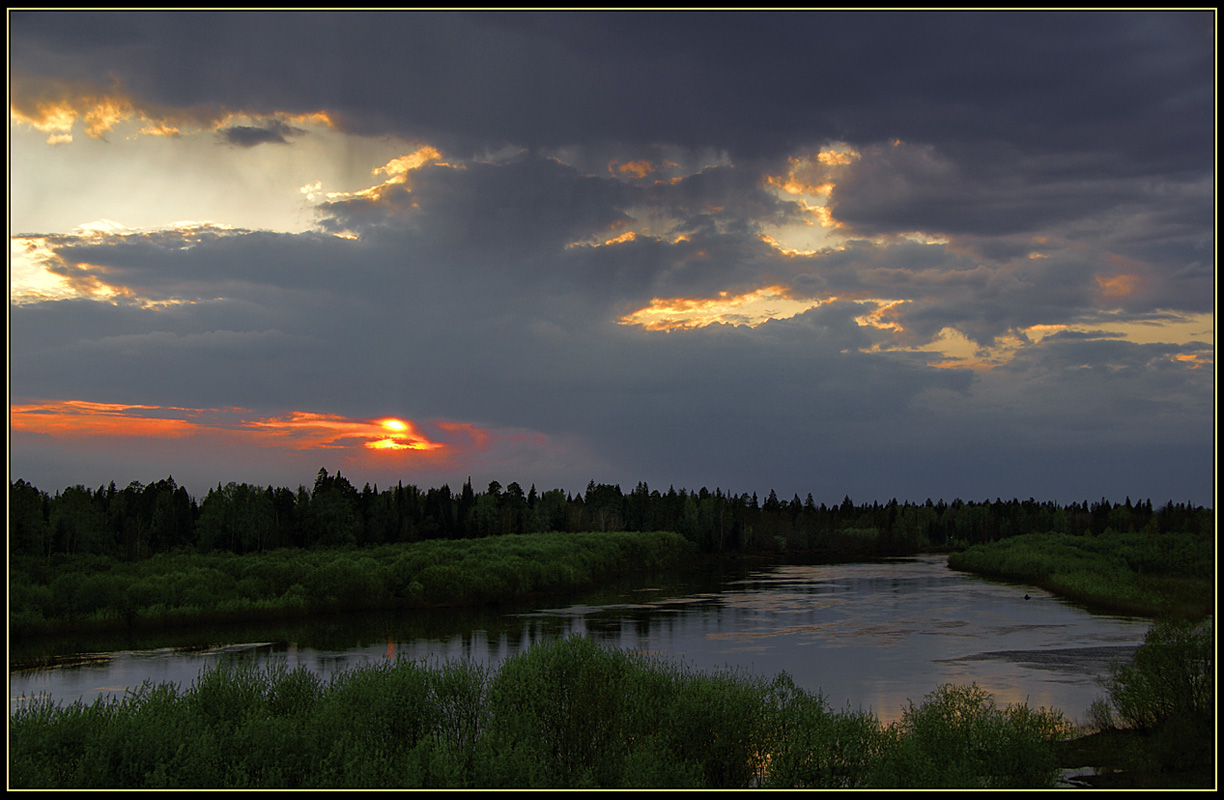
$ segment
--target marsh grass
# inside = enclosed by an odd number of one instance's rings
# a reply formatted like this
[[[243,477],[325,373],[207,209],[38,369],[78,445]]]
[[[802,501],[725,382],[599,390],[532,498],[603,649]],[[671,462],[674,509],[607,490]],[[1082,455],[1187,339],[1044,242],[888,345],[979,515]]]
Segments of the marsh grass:
[[[892,725],[883,725],[868,712],[832,712],[821,696],[796,687],[785,674],[770,680],[735,671],[699,672],[675,662],[602,647],[587,638],[543,641],[506,661],[497,672],[466,662],[390,661],[340,672],[325,682],[304,669],[225,664],[204,670],[188,689],[146,685],[122,699],[61,707],[44,699],[26,703],[11,716],[10,779],[12,788],[642,788],[779,788],[900,786],[1048,786],[1053,782],[1052,751],[1068,730],[1059,713],[1014,706],[1001,711],[979,687],[942,687]]]
[[[359,549],[278,550],[241,556],[225,553],[160,555],[138,562],[125,562],[101,556],[56,556],[52,563],[26,557],[10,564],[10,634],[17,639],[60,632],[168,627],[298,617],[331,612],[436,606],[468,606],[506,604],[535,595],[578,591],[631,572],[672,569],[694,553],[694,546],[678,534],[663,532],[520,534],[468,540],[437,540]]]
[[[1098,536],[1051,533],[1022,535],[972,547],[949,556],[949,565],[955,569],[1033,584],[1097,610],[1143,616],[1200,619],[1213,612],[1215,596],[1214,567],[1214,538],[1209,534],[1182,532],[1115,532],[1108,529]]]

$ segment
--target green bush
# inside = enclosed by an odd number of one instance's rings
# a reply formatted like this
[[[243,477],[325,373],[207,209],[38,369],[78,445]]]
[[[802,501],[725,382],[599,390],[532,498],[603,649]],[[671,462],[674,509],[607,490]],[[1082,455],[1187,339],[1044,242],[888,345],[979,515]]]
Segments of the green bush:
[[[949,555],[950,568],[1035,584],[1075,601],[1118,613],[1201,618],[1214,609],[1214,537],[1191,532],[1143,533],[1118,533],[1108,529],[1098,537],[1060,533],[1026,534],[972,547]]]
[[[500,766],[500,780],[512,785],[570,787],[608,785],[614,772],[613,764],[626,746],[621,733],[623,694],[621,684],[626,665],[626,657],[606,651],[589,639],[578,637],[541,643],[505,661],[490,687],[490,738],[516,758]]]
[[[1056,744],[1069,736],[1071,728],[1060,712],[1041,709],[1034,711],[1023,705],[1012,705],[999,710],[992,696],[976,685],[958,686],[948,684],[940,687],[918,707],[911,702],[899,722],[889,730],[893,737],[869,782],[877,786],[920,788],[1038,788],[1051,786],[1058,769]]]
[[[810,694],[796,688],[786,675],[776,679],[771,689],[781,712],[782,726],[776,733],[776,743],[771,746],[766,788],[833,789],[860,788],[882,755],[889,740],[889,733],[870,712],[847,710],[841,714],[831,712],[822,696]]]
[[[1153,625],[1131,663],[1115,666],[1104,683],[1110,701],[1126,725],[1142,729],[1154,729],[1175,717],[1214,713],[1214,627],[1211,619],[1197,625],[1175,622],[1160,621]]]
[[[146,686],[122,699],[60,707],[44,699],[20,703],[10,723],[10,784],[15,788],[674,788],[1039,787],[1052,783],[1051,747],[1067,730],[1059,713],[1013,705],[1001,711],[979,687],[942,687],[920,706],[911,705],[900,723],[884,727],[868,712],[830,712],[821,696],[799,689],[785,674],[771,681],[731,671],[708,674],[630,652],[606,649],[584,637],[542,642],[505,661],[497,673],[463,662],[385,661],[340,672],[326,683],[307,670],[229,662],[205,669],[184,693],[172,685]]]

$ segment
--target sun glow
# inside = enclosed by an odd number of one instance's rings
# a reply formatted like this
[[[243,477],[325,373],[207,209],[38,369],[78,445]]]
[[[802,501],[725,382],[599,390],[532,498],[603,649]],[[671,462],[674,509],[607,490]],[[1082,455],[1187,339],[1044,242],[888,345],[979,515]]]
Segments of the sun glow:
[[[242,409],[198,409],[151,405],[102,403],[70,400],[23,403],[10,405],[10,426],[13,430],[71,439],[99,437],[181,438],[191,436],[208,436],[242,440],[255,445],[300,450],[322,449],[331,450],[411,451],[421,453],[444,450],[448,445],[419,433],[414,422],[392,417],[375,420],[362,420],[332,414],[298,411],[279,416],[257,417]]]

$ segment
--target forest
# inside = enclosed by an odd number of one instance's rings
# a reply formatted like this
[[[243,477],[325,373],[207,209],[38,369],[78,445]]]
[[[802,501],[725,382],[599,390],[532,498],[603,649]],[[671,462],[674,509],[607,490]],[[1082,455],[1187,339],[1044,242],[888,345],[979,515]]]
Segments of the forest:
[[[589,588],[633,570],[669,571],[693,561],[693,553],[819,562],[945,551],[953,568],[1032,583],[1095,606],[1160,618],[1133,664],[1116,667],[1107,685],[1110,701],[1094,707],[1096,734],[1077,737],[1057,711],[997,705],[978,686],[943,686],[887,726],[869,714],[836,711],[780,676],[770,683],[744,674],[704,675],[662,661],[642,661],[579,639],[536,645],[494,673],[469,665],[396,664],[344,673],[327,683],[307,672],[211,671],[189,688],[146,685],[122,699],[61,707],[48,701],[26,705],[14,716],[10,770],[14,787],[388,787],[727,787],[1050,786],[1060,767],[1107,764],[1102,786],[1207,786],[1214,781],[1214,513],[1191,504],[1136,502],[942,501],[817,505],[815,501],[707,491],[632,489],[590,482],[582,495],[491,482],[487,489],[356,486],[321,468],[312,487],[295,490],[228,483],[197,500],[170,477],[147,485],[71,487],[51,495],[20,479],[10,484],[10,637],[37,643],[39,635],[279,619],[361,609],[492,604]],[[590,717],[571,714],[576,695],[600,704]]]
[[[839,505],[815,504],[811,493],[784,502],[772,490],[766,498],[717,490],[651,489],[642,481],[626,494],[618,485],[590,483],[582,494],[492,483],[482,493],[474,490],[469,479],[457,493],[447,485],[425,490],[401,483],[381,490],[366,483],[359,491],[345,476],[320,469],[311,488],[264,487],[242,483],[217,484],[199,501],[171,477],[148,484],[68,487],[52,495],[20,479],[10,484],[9,557],[95,554],[135,562],[162,553],[185,552],[242,554],[288,548],[350,547],[542,532],[676,531],[705,553],[819,554],[826,556],[900,555],[927,550],[954,550],[1031,533],[1087,534],[1180,532],[1207,535],[1215,528],[1212,509],[1170,501],[1155,508],[1150,500],[1120,503],[1011,500],[854,503],[847,495]]]

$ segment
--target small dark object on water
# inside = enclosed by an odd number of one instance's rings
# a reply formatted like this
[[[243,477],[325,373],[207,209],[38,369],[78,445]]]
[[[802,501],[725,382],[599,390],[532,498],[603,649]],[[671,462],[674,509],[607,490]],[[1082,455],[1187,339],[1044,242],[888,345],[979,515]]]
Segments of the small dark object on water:
[[[1024,599],[1026,600],[1030,600],[1031,598],[1027,593],[1024,595]]]

